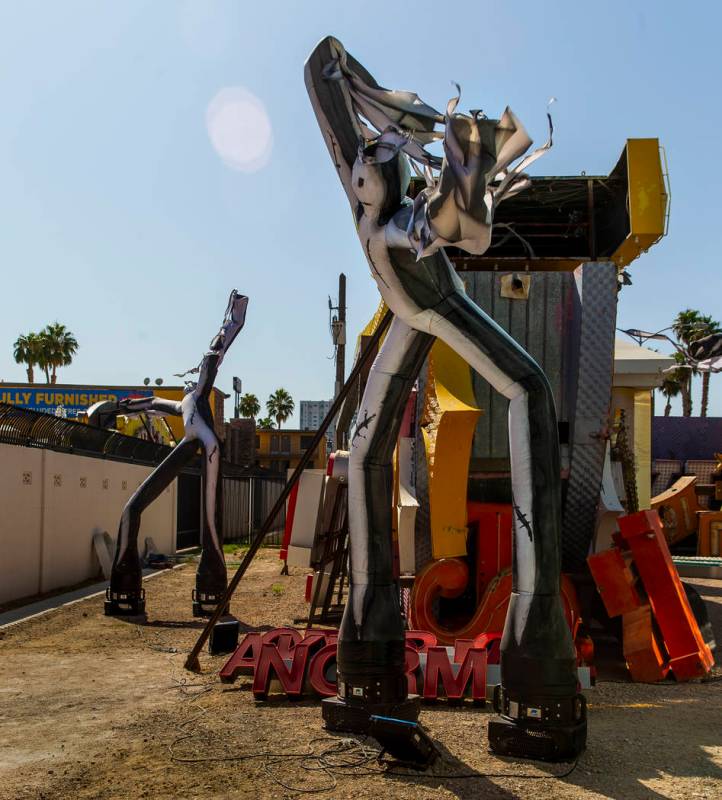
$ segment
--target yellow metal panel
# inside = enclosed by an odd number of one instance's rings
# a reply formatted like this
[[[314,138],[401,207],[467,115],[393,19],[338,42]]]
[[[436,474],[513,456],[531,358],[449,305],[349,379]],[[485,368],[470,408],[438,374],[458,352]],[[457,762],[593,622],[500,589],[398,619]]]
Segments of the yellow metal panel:
[[[176,388],[148,387],[153,389],[153,393],[156,397],[170,400],[175,402],[182,400],[184,390]],[[166,419],[172,431],[176,441],[180,441],[184,435],[184,429],[181,417],[169,416]],[[211,408],[214,406],[211,403]]]
[[[628,236],[613,255],[613,260],[620,266],[625,266],[651,247],[665,234],[669,198],[660,153],[659,141],[655,137],[646,139],[629,139],[626,146],[628,193],[628,208],[630,227]]]
[[[434,559],[466,555],[467,519],[466,509],[468,474],[471,448],[475,426],[481,411],[476,407],[469,368],[466,362],[441,341],[437,341],[431,351],[423,433],[427,456],[432,554]]]
[[[364,336],[372,336],[376,330],[387,310],[387,306],[383,300],[381,300],[377,309],[373,316],[359,335],[359,339]]]
[[[381,300],[377,309],[373,316],[359,334],[356,340],[356,347],[353,361],[357,360],[361,351],[361,343],[363,338],[372,336],[381,322],[388,308],[383,300]],[[386,335],[386,331],[381,338],[379,345],[379,349]]]
[[[639,510],[649,509],[651,497],[651,468],[652,462],[651,453],[652,404],[650,390],[643,390],[634,392],[634,408],[633,431],[635,469]]]

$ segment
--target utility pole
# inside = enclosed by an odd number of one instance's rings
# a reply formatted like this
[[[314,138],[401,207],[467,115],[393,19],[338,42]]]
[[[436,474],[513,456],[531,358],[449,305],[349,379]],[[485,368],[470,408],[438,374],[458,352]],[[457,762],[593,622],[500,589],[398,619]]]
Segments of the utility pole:
[[[335,359],[336,371],[334,389],[334,400],[338,397],[344,384],[345,378],[345,356],[346,334],[346,277],[344,273],[340,273],[338,287],[338,305],[334,307],[329,297],[330,326],[333,343],[335,347]],[[336,436],[335,425],[334,427],[334,443],[337,448],[341,445]],[[332,314],[335,310],[338,314]]]
[[[336,374],[334,394],[334,399],[338,396],[344,384],[345,378],[345,356],[346,334],[346,277],[343,272],[339,276],[338,301],[338,313],[339,333],[336,343]]]

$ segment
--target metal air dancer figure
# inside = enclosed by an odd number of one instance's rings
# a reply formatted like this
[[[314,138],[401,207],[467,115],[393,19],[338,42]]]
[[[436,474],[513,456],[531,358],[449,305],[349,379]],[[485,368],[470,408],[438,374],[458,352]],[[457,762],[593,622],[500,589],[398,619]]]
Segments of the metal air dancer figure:
[[[227,572],[217,522],[221,445],[215,433],[209,398],[219,368],[229,348],[244,325],[248,298],[232,290],[222,325],[197,368],[190,372],[198,373],[198,380],[188,384],[183,400],[175,401],[153,397],[121,401],[120,405],[133,412],[148,411],[183,417],[184,437],[161,464],[150,474],[128,501],[122,513],[109,587],[106,592],[105,613],[109,615],[144,613],[145,605],[141,566],[137,543],[142,513],[180,473],[201,447],[202,455],[202,482],[204,493],[204,511],[202,531],[202,554],[196,577],[193,608],[194,615],[201,615],[217,604],[227,585]]]
[[[524,170],[551,145],[551,141],[523,158],[532,142],[518,119],[507,107],[500,120],[487,119],[480,111],[458,114],[456,96],[441,115],[412,92],[386,90],[331,36],[319,42],[305,65],[305,82],[322,135],[351,206],[360,242],[379,291],[395,317],[369,375],[352,440],[349,470],[350,588],[338,642],[338,697],[323,706],[328,727],[360,731],[373,714],[415,720],[419,703],[408,696],[404,664],[405,643],[398,591],[393,575],[391,535],[392,457],[407,398],[434,339],[441,338],[508,400],[513,499],[515,510],[513,588],[502,642],[500,718],[490,724],[490,743],[496,751],[527,754],[533,745],[542,757],[563,758],[583,749],[586,736],[585,705],[577,689],[575,648],[564,618],[560,594],[561,483],[556,415],[550,384],[536,362],[482,310],[468,298],[443,248],[450,245],[478,255],[489,247],[495,205],[529,185]],[[427,185],[412,201],[407,195],[412,165]],[[443,141],[443,160],[425,150],[435,140]]]

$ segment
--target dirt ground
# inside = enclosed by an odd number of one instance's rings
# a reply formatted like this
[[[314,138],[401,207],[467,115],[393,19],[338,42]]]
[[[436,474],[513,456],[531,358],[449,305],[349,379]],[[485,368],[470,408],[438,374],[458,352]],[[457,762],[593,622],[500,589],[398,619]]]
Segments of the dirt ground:
[[[247,676],[230,685],[219,684],[216,676],[226,657],[203,655],[201,676],[184,672],[182,664],[202,625],[191,617],[190,597],[195,573],[190,564],[155,579],[147,585],[147,624],[102,616],[102,598],[93,598],[0,631],[0,799],[15,800],[70,798],[276,798],[300,796],[296,788],[329,788],[319,796],[338,798],[556,798],[722,798],[722,669],[705,683],[647,685],[602,681],[586,692],[589,705],[589,746],[571,775],[557,780],[565,765],[540,765],[497,759],[486,752],[486,731],[490,711],[473,707],[425,706],[421,718],[445,756],[427,775],[400,770],[386,775],[373,759],[355,769],[319,770],[319,761],[290,755],[346,747],[345,740],[324,733],[318,702],[254,701]],[[302,571],[281,578],[277,551],[262,551],[238,590],[232,610],[246,629],[286,626],[305,613]],[[722,581],[694,581],[709,607],[718,641],[722,642]],[[359,751],[328,757],[325,763],[350,763]],[[284,754],[270,759],[268,752]]]

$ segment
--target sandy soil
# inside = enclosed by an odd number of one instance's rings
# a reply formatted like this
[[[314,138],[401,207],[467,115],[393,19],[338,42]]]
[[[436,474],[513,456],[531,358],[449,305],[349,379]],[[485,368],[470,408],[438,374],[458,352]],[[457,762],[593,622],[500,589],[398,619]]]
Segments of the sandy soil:
[[[602,681],[589,692],[589,744],[574,773],[556,780],[564,765],[540,766],[497,759],[486,752],[487,710],[472,707],[426,706],[421,719],[446,755],[431,775],[383,774],[373,761],[359,770],[340,770],[338,775],[308,768],[319,763],[299,758],[247,758],[253,753],[298,753],[345,745],[324,732],[318,702],[254,701],[247,677],[230,686],[218,683],[217,674],[226,657],[203,655],[201,676],[184,672],[182,663],[202,624],[191,619],[190,596],[194,578],[192,565],[167,573],[148,584],[148,622],[143,625],[102,616],[102,598],[91,599],[0,632],[0,799],[17,800],[68,798],[295,798],[299,793],[270,780],[269,772],[289,786],[312,788],[338,784],[320,796],[338,798],[525,798],[720,798],[722,792],[722,671],[718,668],[712,681],[689,684],[640,685]],[[276,551],[261,553],[236,595],[232,610],[248,629],[290,624],[304,613],[302,572],[281,578]],[[696,585],[708,602],[718,641],[722,641],[722,581],[696,581]],[[472,778],[452,778],[448,773],[478,773]],[[192,762],[174,761],[170,747],[177,758],[199,759]]]

